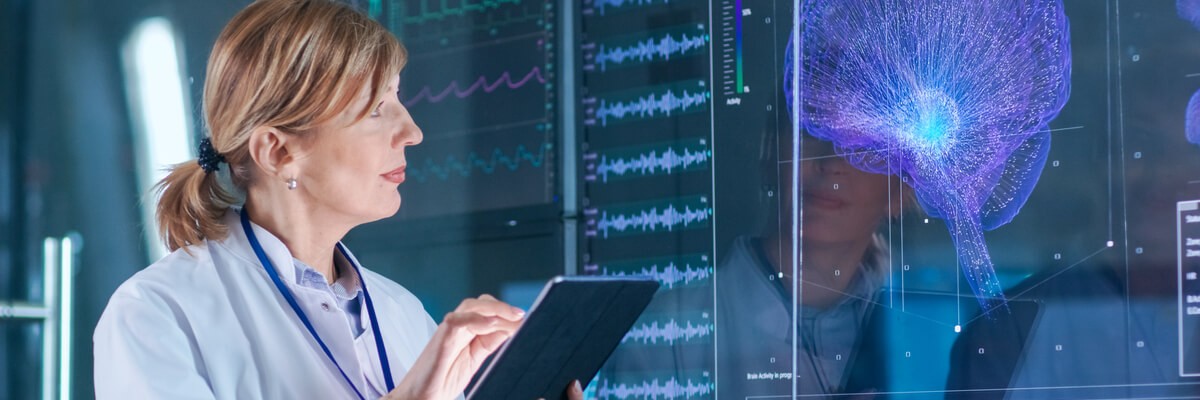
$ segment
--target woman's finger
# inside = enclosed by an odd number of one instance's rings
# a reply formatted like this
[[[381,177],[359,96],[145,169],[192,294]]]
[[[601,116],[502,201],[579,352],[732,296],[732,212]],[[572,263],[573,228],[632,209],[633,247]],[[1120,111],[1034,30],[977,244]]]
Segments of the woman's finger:
[[[512,321],[496,316],[491,316],[470,312],[453,312],[448,314],[444,320],[451,338],[458,338],[470,340],[477,336],[495,333],[503,333],[509,336],[520,327],[520,321]]]
[[[574,380],[568,387],[567,392],[567,396],[569,400],[583,400],[583,392],[581,384],[579,380]]]
[[[567,388],[564,392],[569,400],[583,400],[583,393],[581,385],[578,380],[574,380]],[[544,398],[540,398],[537,400],[547,400]]]
[[[481,355],[485,357],[496,351],[511,335],[505,332],[497,332],[490,334],[477,336],[476,339],[471,343],[473,355]]]
[[[523,317],[525,312],[519,308],[511,306],[485,294],[477,298],[472,298],[466,299],[456,308],[455,312],[472,312],[490,316],[498,316],[513,321],[520,321]]]

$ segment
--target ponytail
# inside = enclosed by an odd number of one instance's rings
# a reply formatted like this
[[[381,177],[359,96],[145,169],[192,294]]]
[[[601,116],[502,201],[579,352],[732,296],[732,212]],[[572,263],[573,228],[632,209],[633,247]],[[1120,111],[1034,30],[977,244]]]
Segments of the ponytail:
[[[194,160],[175,165],[167,176],[154,187],[160,197],[158,201],[156,218],[164,244],[172,251],[202,242],[207,239],[220,239],[226,235],[227,229],[220,220],[224,214],[238,199],[220,186],[216,174],[207,172]]]

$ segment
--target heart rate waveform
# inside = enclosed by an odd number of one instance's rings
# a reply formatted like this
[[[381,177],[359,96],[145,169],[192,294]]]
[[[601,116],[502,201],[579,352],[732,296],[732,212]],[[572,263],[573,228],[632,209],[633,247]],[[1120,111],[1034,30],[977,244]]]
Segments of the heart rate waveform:
[[[584,7],[581,12],[587,16],[592,16],[596,14],[603,16],[611,9],[630,11],[643,7],[669,4],[671,0],[584,0]]]
[[[612,236],[631,235],[664,232],[672,232],[678,230],[703,228],[709,226],[713,210],[705,196],[694,196],[685,198],[585,209],[584,213],[587,218],[587,225],[586,235],[592,237],[599,236],[606,239]]]
[[[517,145],[513,153],[508,153],[498,147],[484,156],[472,151],[463,159],[450,155],[439,161],[429,156],[416,166],[408,166],[407,174],[422,183],[435,179],[444,181],[456,177],[470,177],[475,170],[489,175],[502,168],[512,171],[518,170],[523,164],[527,164],[531,167],[540,168],[544,163],[548,150],[552,148],[552,144],[547,143],[540,146],[533,152],[529,151],[524,145]]]
[[[520,4],[523,0],[481,0],[476,3],[470,3],[464,0],[456,6],[451,5],[448,0],[419,0],[416,9],[408,10],[400,20],[403,24],[418,24],[430,21],[439,21],[447,18],[463,16],[475,13],[484,13],[498,9],[507,4],[515,5]]]
[[[636,276],[649,277],[660,282],[663,288],[668,290],[705,284],[711,281],[714,271],[707,254],[686,254],[679,256],[588,264],[584,266],[584,272],[590,275],[613,276]]]
[[[451,95],[459,99],[466,99],[481,90],[485,93],[492,93],[502,87],[513,90],[518,89],[531,82],[536,82],[544,85],[547,79],[542,75],[541,68],[535,66],[520,79],[513,80],[511,73],[506,71],[489,83],[486,76],[480,76],[464,89],[458,81],[452,81],[448,86],[434,94],[429,86],[424,87],[410,98],[402,100],[404,104],[409,107],[415,106],[423,102],[438,103],[444,100]]]
[[[711,320],[705,318],[700,323],[687,320],[680,322],[673,318],[662,320],[655,320],[648,323],[639,323],[634,325],[622,339],[621,344],[638,343],[645,345],[656,345],[660,344],[671,345],[681,342],[690,344],[699,343],[709,343],[715,328]]]
[[[651,33],[594,43],[587,43],[582,46],[585,59],[584,71],[594,71],[597,65],[601,73],[607,71],[609,65],[620,66],[658,62],[689,55],[700,54],[706,49],[710,39],[703,24]]]
[[[609,179],[626,179],[664,175],[670,175],[680,172],[704,170],[708,168],[712,153],[707,144],[707,139],[691,138],[671,142],[641,146],[619,148],[588,153],[583,156],[586,170],[584,180],[592,182],[608,183]]]
[[[716,387],[706,372],[703,377],[689,378],[680,378],[673,376],[661,379],[639,380],[629,383],[601,378],[597,384],[596,395],[598,399],[699,399],[711,398]]]
[[[391,0],[386,10],[387,25],[412,49],[418,50],[430,46],[441,48],[477,44],[481,40],[494,40],[541,32],[552,33],[554,24],[545,22],[554,20],[554,4],[545,0]]]
[[[585,98],[583,102],[586,114],[585,125],[593,126],[597,124],[607,126],[610,119],[617,121],[631,121],[645,119],[670,117],[674,115],[703,111],[707,109],[711,95],[704,81],[695,81],[688,83],[678,83],[662,86],[648,90],[641,90],[611,95]]]

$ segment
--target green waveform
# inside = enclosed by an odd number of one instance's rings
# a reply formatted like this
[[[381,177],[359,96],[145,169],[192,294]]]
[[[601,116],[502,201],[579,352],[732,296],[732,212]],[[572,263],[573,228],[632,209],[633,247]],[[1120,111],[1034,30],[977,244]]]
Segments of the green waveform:
[[[506,4],[519,4],[524,0],[483,0],[477,3],[472,4],[464,0],[460,6],[456,7],[452,7],[448,5],[448,0],[432,0],[440,3],[439,10],[434,11],[430,11],[430,0],[422,0],[417,14],[407,15],[401,20],[405,24],[414,24],[423,23],[428,21],[441,20],[449,17],[462,16],[472,12],[485,12],[491,9],[496,9]]]
[[[369,0],[368,5],[368,15],[372,18],[377,20],[381,17],[382,11],[382,4],[381,0]]]

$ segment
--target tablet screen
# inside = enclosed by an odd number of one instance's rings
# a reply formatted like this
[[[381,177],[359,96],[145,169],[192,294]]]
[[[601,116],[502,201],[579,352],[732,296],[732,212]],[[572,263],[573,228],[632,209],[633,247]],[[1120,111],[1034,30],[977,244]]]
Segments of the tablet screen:
[[[653,297],[659,286],[658,282],[648,278],[578,277],[557,277],[550,281],[528,313],[522,327],[495,354],[492,362],[484,368],[469,391],[468,399],[559,399],[573,379],[587,384],[603,364]]]

